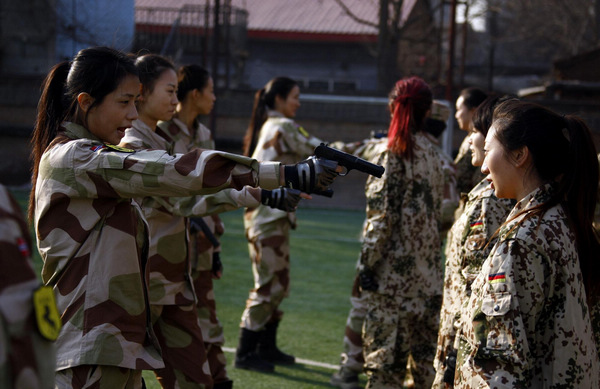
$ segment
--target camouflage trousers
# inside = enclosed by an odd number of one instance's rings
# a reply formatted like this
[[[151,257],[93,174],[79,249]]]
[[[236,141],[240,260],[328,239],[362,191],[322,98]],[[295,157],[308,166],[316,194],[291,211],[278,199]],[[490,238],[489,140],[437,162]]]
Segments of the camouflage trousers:
[[[435,354],[441,302],[441,296],[434,296],[427,298],[412,298],[394,297],[373,293],[367,293],[368,310],[365,319],[363,335],[365,364],[365,372],[368,377],[368,383],[366,389],[387,388],[402,388],[407,374],[407,364],[411,356],[413,363],[411,370],[415,388],[430,388],[433,382],[435,374],[433,366],[433,361]]]
[[[27,389],[41,389],[54,388],[55,367],[56,361],[54,343],[46,340],[39,334],[35,321],[33,311],[23,320],[16,320],[13,316],[11,324],[0,314],[0,388]]]
[[[96,365],[80,365],[72,368],[61,370],[56,373],[56,389],[137,389],[142,389],[142,371],[123,368],[114,366]]]
[[[367,300],[365,295],[359,291],[358,276],[355,278],[350,299],[351,307],[347,318],[343,343],[343,351],[341,355],[340,367],[354,371],[359,375],[363,370],[364,359],[363,354],[362,329],[367,310]]]
[[[189,388],[199,389],[212,388],[213,381],[211,377],[202,335],[199,325],[197,312],[194,305],[151,305],[153,328],[160,345],[165,368],[155,370],[155,374],[162,387],[167,389],[176,388],[184,389]]]
[[[272,228],[252,239],[248,245],[251,260],[254,279],[254,288],[250,291],[241,320],[241,327],[253,331],[261,331],[268,322],[281,320],[283,313],[278,308],[285,297],[289,296],[289,274],[290,270],[289,253],[289,233],[290,225],[288,219],[282,219],[269,223]]]
[[[224,336],[223,327],[216,314],[216,303],[214,297],[213,282],[211,270],[196,271],[191,272],[197,298],[197,310],[199,319],[199,323],[203,338],[210,370],[214,383],[224,382],[229,380],[226,370],[227,361],[224,353],[222,349],[225,340]]]

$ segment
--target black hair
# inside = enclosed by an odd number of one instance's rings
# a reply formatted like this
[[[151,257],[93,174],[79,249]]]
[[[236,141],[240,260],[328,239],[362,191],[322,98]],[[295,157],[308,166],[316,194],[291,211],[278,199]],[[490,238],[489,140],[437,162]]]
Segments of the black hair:
[[[147,54],[140,56],[136,59],[135,64],[136,68],[138,69],[140,81],[143,89],[143,93],[151,94],[157,81],[165,70],[171,69],[176,73],[175,65],[168,58],[155,54]]]
[[[476,87],[470,87],[462,90],[459,96],[463,97],[463,101],[466,107],[470,109],[477,108],[487,97],[487,93],[480,88]]]
[[[178,73],[178,86],[177,97],[180,102],[184,101],[188,93],[196,89],[202,91],[208,84],[210,77],[210,73],[202,67],[198,65],[193,64],[191,65],[186,65],[179,68]]]
[[[590,130],[582,119],[573,115],[562,116],[538,104],[511,99],[498,105],[494,112],[494,121],[495,135],[505,150],[512,151],[526,146],[531,154],[534,168],[539,178],[544,182],[555,182],[556,190],[548,201],[527,211],[527,218],[537,215],[542,216],[549,209],[558,204],[562,204],[569,218],[570,227],[574,230],[583,278],[588,298],[596,296],[599,288],[595,278],[598,273],[600,248],[597,237],[592,225],[597,198],[599,169],[596,150]]]
[[[287,77],[276,77],[271,80],[261,89],[255,93],[253,109],[249,125],[243,141],[243,155],[248,156],[252,155],[257,142],[260,129],[267,119],[267,108],[274,109],[276,96],[286,99],[293,88],[299,84],[296,81]]]
[[[138,72],[131,57],[124,53],[108,47],[91,47],[78,52],[71,62],[65,61],[54,66],[49,72],[42,84],[42,91],[38,106],[38,112],[31,140],[32,150],[32,188],[30,196],[28,216],[32,221],[35,204],[34,198],[39,165],[43,153],[58,133],[61,125],[64,121],[71,121],[87,126],[87,115],[93,107],[101,104],[106,96],[116,90],[119,84],[129,75],[138,77]],[[82,116],[77,99],[79,93],[87,93],[94,99],[86,114]]]
[[[472,121],[473,129],[483,134],[484,138],[487,135],[488,131],[492,124],[493,120],[493,116],[495,108],[501,103],[510,99],[517,99],[515,96],[509,95],[500,96],[496,94],[491,94],[478,106],[473,115]]]

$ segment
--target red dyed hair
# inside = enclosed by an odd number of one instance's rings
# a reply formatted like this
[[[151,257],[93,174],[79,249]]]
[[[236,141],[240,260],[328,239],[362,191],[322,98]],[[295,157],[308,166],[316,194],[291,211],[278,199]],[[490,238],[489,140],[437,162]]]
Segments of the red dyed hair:
[[[390,108],[392,112],[392,117],[388,132],[388,150],[407,159],[412,158],[413,152],[413,134],[422,129],[427,111],[431,108],[432,100],[432,93],[425,81],[418,77],[410,77],[398,81],[395,85],[390,94]]]

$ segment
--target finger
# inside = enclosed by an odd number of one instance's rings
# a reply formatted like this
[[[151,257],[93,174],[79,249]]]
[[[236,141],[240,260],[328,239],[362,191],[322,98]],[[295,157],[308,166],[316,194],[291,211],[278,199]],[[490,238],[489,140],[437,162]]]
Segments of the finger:
[[[310,200],[311,198],[312,200],[312,196],[306,193],[302,192],[300,195],[301,198]]]

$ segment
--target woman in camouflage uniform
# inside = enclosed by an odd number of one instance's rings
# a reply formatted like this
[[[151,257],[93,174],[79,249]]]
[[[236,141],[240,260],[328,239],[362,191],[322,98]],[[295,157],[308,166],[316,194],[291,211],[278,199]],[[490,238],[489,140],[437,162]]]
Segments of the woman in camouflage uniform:
[[[188,253],[187,226],[186,216],[198,216],[260,204],[262,189],[246,187],[240,191],[226,189],[214,195],[175,198],[147,197],[138,200],[149,226],[150,237],[148,271],[150,275],[149,291],[153,328],[158,338],[165,367],[155,372],[163,388],[175,388],[183,384],[199,388],[210,387],[221,388],[231,386],[231,381],[221,380],[213,385],[203,338],[205,332],[201,330],[195,304],[196,296],[191,278],[191,265]],[[171,120],[178,103],[178,81],[174,66],[170,61],[159,55],[149,54],[137,58],[136,63],[142,85],[142,93],[137,105],[139,117],[126,132],[121,142],[122,146],[137,149],[158,149],[169,150],[170,154],[183,153],[194,150],[189,137],[182,137],[180,131],[164,131],[156,125],[159,120]],[[293,209],[301,197],[291,189],[279,189],[286,197],[286,204]]]
[[[433,359],[435,355],[435,338],[437,334],[442,288],[441,239],[441,206],[444,193],[444,178],[443,163],[438,152],[422,131],[425,119],[432,104],[432,93],[427,84],[417,76],[398,81],[390,95],[390,106],[392,117],[387,138],[382,138],[376,146],[372,162],[385,166],[385,172],[381,180],[369,176],[366,187],[367,205],[359,274],[362,291],[367,295],[367,313],[363,329],[365,371],[368,377],[367,388],[401,388],[405,379],[410,355],[416,366],[411,370],[416,388],[430,387],[434,379]]]
[[[131,58],[125,54],[109,48],[100,47],[81,50],[72,61],[58,64],[50,72],[44,82],[33,138],[33,179],[29,213],[35,224],[39,250],[44,262],[42,273],[43,282],[54,287],[63,327],[57,341],[56,387],[61,388],[78,388],[96,383],[102,387],[141,388],[141,370],[164,368],[150,321],[147,285],[148,228],[139,208],[130,200],[137,196],[187,196],[218,191],[227,188],[241,189],[245,185],[274,187],[284,182],[295,187],[301,183],[295,175],[307,168],[314,170],[318,189],[325,189],[337,173],[326,170],[319,159],[297,167],[286,167],[274,162],[262,162],[222,152],[199,150],[182,155],[171,156],[164,151],[133,151],[116,147],[126,130],[137,117],[135,101],[139,93],[138,73]]]
[[[470,87],[462,90],[455,104],[456,109],[455,116],[460,130],[467,132],[467,135],[462,142],[457,155],[454,161],[457,173],[457,184],[459,193],[468,193],[485,177],[478,168],[471,164],[469,141],[469,135],[473,127],[473,115],[480,104],[487,98],[487,94],[482,89],[475,87]]]
[[[482,171],[490,176],[497,197],[516,199],[517,203],[498,232],[498,239],[471,288],[472,292],[460,315],[462,326],[458,334],[459,346],[454,388],[599,388],[599,362],[591,326],[587,300],[597,294],[599,244],[592,226],[598,178],[598,167],[595,148],[589,129],[582,120],[574,116],[562,116],[533,103],[508,100],[495,109],[493,124],[485,139],[485,157]]]
[[[454,343],[456,329],[460,327],[459,315],[462,304],[468,299],[471,284],[479,272],[483,262],[488,255],[493,245],[490,239],[499,226],[505,221],[508,214],[514,205],[514,201],[509,199],[499,199],[495,196],[489,180],[485,177],[469,194],[463,212],[449,231],[447,240],[443,300],[440,316],[437,351],[435,360],[436,376],[433,387],[442,389],[453,383],[456,354]],[[492,121],[493,111],[500,98],[496,95],[488,98],[477,108],[473,117],[473,124],[468,140],[471,152],[471,163],[475,166],[482,166],[484,157],[484,140]]]
[[[47,304],[42,304],[35,296],[47,286],[41,288],[31,259],[31,236],[20,206],[5,186],[0,185],[0,388],[25,389],[54,389],[55,348],[52,342],[60,329],[60,322],[52,296],[53,291],[48,287],[50,296]],[[56,315],[43,315],[47,309]]]
[[[261,371],[274,371],[273,363],[290,364],[295,363],[295,358],[280,351],[276,345],[277,330],[283,314],[279,307],[283,299],[288,296],[290,275],[289,230],[295,228],[296,216],[294,212],[285,212],[261,206],[245,209],[244,222],[254,277],[254,288],[250,292],[241,321],[240,343],[237,349],[235,367]],[[301,160],[312,154],[321,141],[310,135],[300,126],[293,119],[300,104],[299,100],[300,90],[296,82],[286,77],[277,77],[268,82],[265,87],[256,93],[251,120],[244,142],[244,154],[260,160],[269,160],[291,163]]]

